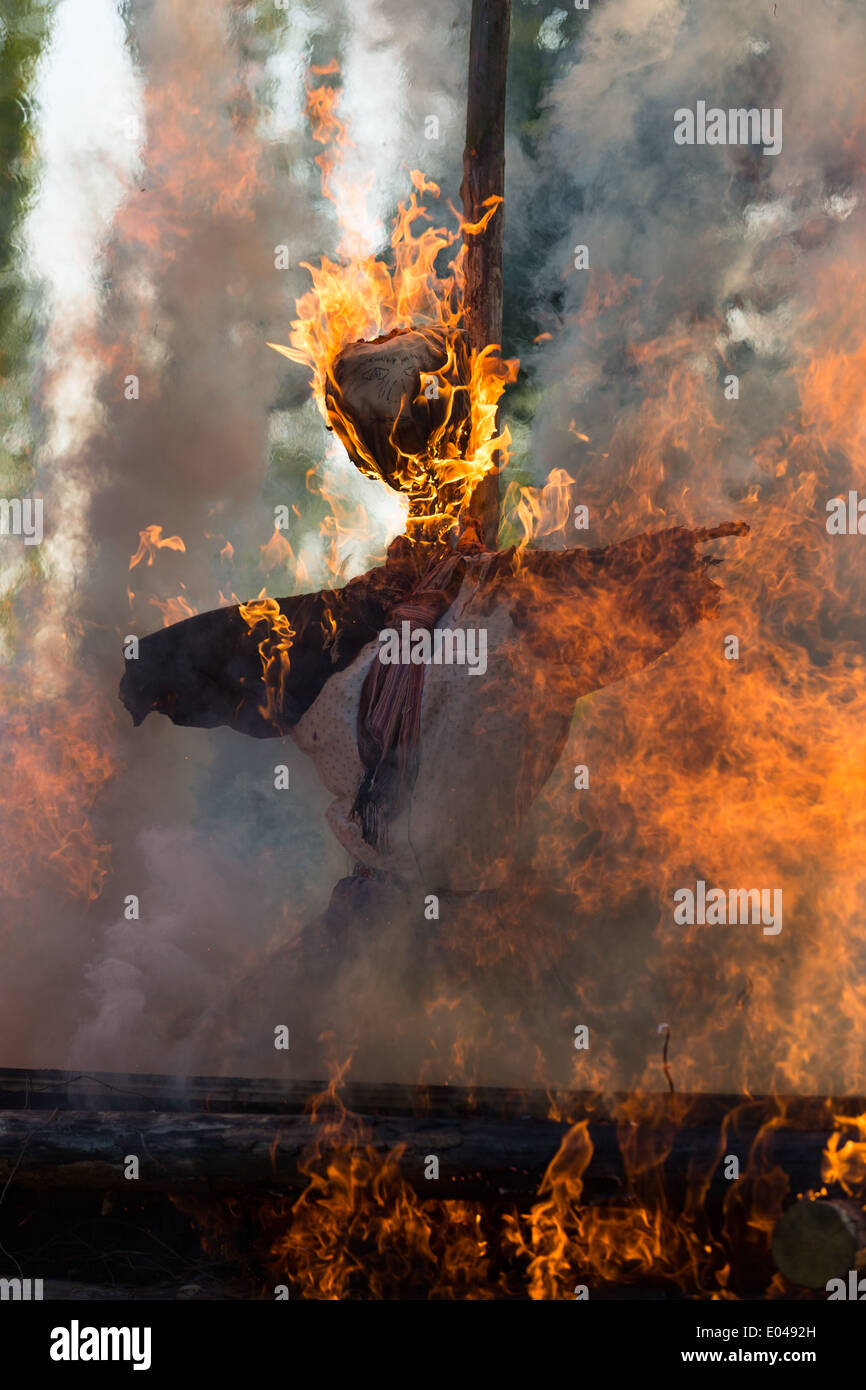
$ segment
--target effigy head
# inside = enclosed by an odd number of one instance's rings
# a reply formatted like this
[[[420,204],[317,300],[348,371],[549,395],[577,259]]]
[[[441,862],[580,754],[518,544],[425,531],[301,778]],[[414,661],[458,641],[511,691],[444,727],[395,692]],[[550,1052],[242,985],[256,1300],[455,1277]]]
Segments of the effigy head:
[[[468,441],[470,424],[469,359],[463,335],[435,329],[406,329],[369,341],[359,341],[343,349],[333,361],[326,384],[325,401],[328,419],[356,466],[366,474],[381,478],[394,489],[419,497],[438,493],[440,464],[445,460],[459,458]]]

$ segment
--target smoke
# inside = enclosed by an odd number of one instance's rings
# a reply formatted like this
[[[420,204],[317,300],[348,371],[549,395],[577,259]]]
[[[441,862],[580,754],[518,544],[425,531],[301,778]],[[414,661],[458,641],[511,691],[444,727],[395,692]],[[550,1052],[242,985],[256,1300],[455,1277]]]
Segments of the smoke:
[[[6,818],[16,877],[3,914],[8,967],[0,984],[6,1065],[286,1073],[271,1039],[277,1023],[347,1037],[363,1024],[377,1076],[626,1084],[644,1077],[659,1050],[656,1025],[671,1018],[675,1043],[698,1032],[692,982],[715,975],[717,946],[671,952],[658,933],[668,883],[691,885],[698,869],[679,851],[690,834],[705,853],[714,833],[701,773],[696,737],[719,722],[687,697],[704,679],[726,693],[725,715],[739,697],[709,663],[709,636],[690,638],[674,661],[581,705],[570,742],[524,834],[512,893],[496,921],[465,911],[464,932],[508,955],[547,937],[562,941],[557,998],[525,1014],[516,965],[485,987],[417,962],[413,978],[426,980],[427,1009],[399,983],[409,947],[390,917],[377,958],[347,968],[327,999],[285,1004],[291,950],[349,864],[324,823],[329,796],[290,742],[245,740],[229,731],[182,730],[154,717],[134,732],[115,700],[125,634],[152,630],[169,598],[204,612],[224,599],[290,591],[286,575],[261,559],[276,504],[297,502],[304,519],[291,539],[316,588],[327,576],[304,476],[308,468],[371,518],[365,549],[347,554],[349,575],[365,569],[396,527],[382,492],[331,449],[301,373],[271,353],[309,280],[299,262],[334,252],[337,221],[322,200],[302,103],[306,67],[339,58],[353,149],[347,172],[375,171],[362,233],[374,247],[411,167],[420,167],[455,198],[461,175],[468,3],[408,7],[396,1],[294,6],[276,41],[257,25],[266,10],[197,0],[142,0],[126,9],[128,86],[111,120],[140,119],[140,145],[120,132],[102,207],[106,238],[90,259],[95,317],[49,331],[43,399],[53,414],[42,470],[49,537],[45,579],[18,600],[22,636],[13,675],[32,705],[19,733],[27,812]],[[536,485],[564,466],[590,513],[590,532],[550,537],[601,545],[643,529],[745,517],[756,530],[725,567],[724,583],[746,639],[791,638],[794,623],[781,547],[802,537],[796,525],[761,541],[762,507],[778,521],[798,500],[783,466],[803,393],[804,347],[845,341],[851,323],[821,316],[839,266],[862,274],[862,17],[853,6],[606,0],[559,49],[531,141],[513,126],[508,141],[506,243],[522,306],[546,341],[518,346],[534,407],[511,421],[522,440],[518,463]],[[836,800],[807,843],[808,869],[797,876],[779,847],[791,802],[767,800],[772,771],[810,755],[802,740],[777,763],[747,738],[741,756],[757,758],[755,820],[773,809],[776,840],[751,847],[755,819],[736,814],[721,839],[717,872],[759,875],[742,886],[786,887],[786,943],[796,895],[824,893],[843,934],[851,900],[820,880],[815,847],[835,824]],[[695,1041],[691,1076],[719,1086],[740,1084],[742,1055],[759,1035],[744,1019],[763,975],[801,1002],[817,939],[808,936],[790,973],[776,976],[746,947],[712,1007],[734,1027]],[[697,104],[782,108],[783,152],[674,144],[674,111]],[[851,477],[863,410],[852,390],[849,444],[815,466],[807,523],[823,527],[822,502]],[[862,615],[863,568],[834,557],[825,583]],[[153,524],[185,542],[129,572],[140,531]],[[580,762],[600,771],[608,791],[576,813],[571,769]],[[696,785],[684,798],[663,770],[674,742]],[[588,1022],[595,1050],[578,1068],[569,1035]],[[548,57],[566,27],[535,6]],[[796,644],[812,678],[818,617]],[[829,1005],[831,972],[818,980],[809,1028]],[[818,715],[821,757],[835,730],[830,715]],[[784,708],[783,692],[757,714],[767,724]],[[828,1083],[828,1062],[810,1062],[816,1090]],[[748,767],[737,764],[737,796],[749,801]],[[273,785],[278,763],[290,767],[290,792]],[[574,268],[576,246],[588,247],[589,272]],[[763,1055],[749,1081],[774,1079]],[[736,402],[723,394],[731,373],[741,381]],[[65,785],[58,814],[43,803]],[[522,27],[534,7],[514,3]],[[424,1051],[428,1023],[439,1051]],[[635,708],[656,710],[651,729]]]
[[[4,680],[5,728],[14,752],[11,801],[4,816],[4,1063],[201,1071],[224,1066],[220,1000],[275,947],[290,941],[327,901],[332,885],[350,866],[324,824],[328,797],[312,769],[288,742],[249,743],[226,730],[185,732],[155,719],[135,734],[116,698],[125,636],[238,596],[292,592],[292,569],[260,551],[274,531],[273,507],[295,503],[301,519],[291,543],[315,587],[329,574],[305,475],[313,467],[344,506],[364,508],[373,519],[364,550],[347,555],[347,575],[365,569],[399,525],[400,510],[335,454],[298,368],[290,372],[265,343],[281,339],[309,278],[299,262],[334,250],[334,218],[321,197],[302,91],[309,65],[337,57],[344,72],[343,114],[352,121],[356,163],[382,174],[367,200],[374,246],[415,162],[437,175],[459,166],[461,136],[453,102],[462,85],[459,6],[445,6],[414,27],[396,7],[214,5],[205,0],[142,0],[99,18],[89,47],[71,13],[63,18],[41,82],[46,138],[42,196],[29,225],[32,268],[48,280],[40,477],[47,513],[43,569],[16,599],[20,631],[14,663]],[[262,1073],[274,1066],[273,1023],[263,1019],[243,1041],[247,1066]],[[103,119],[67,75],[91,63],[110,73]],[[141,531],[151,525],[184,542],[128,570]],[[412,79],[422,47],[443,52],[425,87]],[[275,789],[275,766],[289,765],[291,792]],[[435,140],[424,134],[428,109],[440,119]],[[215,1028],[200,1045],[195,1040],[215,1012]]]
[[[862,1085],[862,1060],[855,1044],[864,1001],[862,818],[840,780],[840,751],[859,742],[866,568],[855,539],[827,539],[825,502],[862,480],[862,331],[855,322],[863,304],[863,108],[855,55],[863,41],[863,16],[848,4],[724,5],[638,0],[594,7],[548,96],[535,159],[521,161],[509,186],[509,236],[530,255],[543,227],[550,247],[536,285],[537,331],[549,334],[523,361],[540,401],[519,463],[537,485],[557,466],[573,479],[572,500],[589,506],[589,532],[559,531],[548,543],[604,544],[646,528],[744,518],[753,526],[750,541],[725,549],[725,600],[720,625],[703,625],[654,670],[580,705],[570,745],[527,829],[525,854],[534,871],[570,893],[559,919],[576,1011],[614,1051],[623,1080],[660,1085],[655,1025],[671,1019],[679,1085],[840,1091]],[[773,953],[738,927],[683,936],[672,928],[671,891],[703,877],[709,884],[785,884],[785,947]],[[783,151],[774,157],[753,146],[676,144],[675,111],[709,107],[779,109],[783,117]],[[592,768],[597,791],[576,804],[570,770],[578,763]],[[722,658],[724,634],[740,634],[740,664]],[[575,1081],[599,1079],[591,1062],[575,1068]],[[590,268],[575,267],[581,245]]]
[[[660,369],[669,373],[687,354],[694,372],[721,384],[727,371],[744,375],[740,401],[718,419],[729,444],[717,497],[741,495],[760,476],[750,448],[783,421],[797,399],[790,373],[806,316],[815,306],[821,271],[831,260],[862,262],[858,219],[848,220],[861,194],[856,135],[861,107],[854,57],[863,19],[847,4],[769,6],[686,4],[671,0],[641,0],[595,7],[548,97],[537,158],[523,162],[509,186],[509,235],[529,249],[541,223],[557,230],[536,287],[539,328],[554,334],[525,360],[544,393],[545,409],[535,414],[527,461],[540,482],[556,464],[567,466],[597,502],[590,540],[622,534],[623,496],[633,459],[609,456],[609,447],[648,394],[658,392],[658,358],[641,361],[634,345],[656,343],[666,356]],[[782,108],[784,123],[783,153],[766,157],[757,146],[681,146],[674,142],[674,112],[700,100],[710,107]],[[590,273],[573,269],[576,245],[588,247]],[[667,501],[673,479],[668,478],[643,505]],[[573,421],[590,442],[582,445],[568,429]],[[688,466],[706,474],[705,458],[694,458]]]

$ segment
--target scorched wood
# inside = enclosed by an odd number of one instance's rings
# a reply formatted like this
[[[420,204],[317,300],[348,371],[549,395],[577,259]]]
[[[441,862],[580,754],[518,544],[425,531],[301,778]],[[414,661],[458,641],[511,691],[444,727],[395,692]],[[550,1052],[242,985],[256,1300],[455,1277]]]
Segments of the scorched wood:
[[[57,1111],[46,1112],[0,1111],[0,1182],[32,1188],[129,1189],[124,1167],[129,1154],[139,1157],[138,1190],[238,1191],[265,1188],[300,1190],[308,1183],[304,1168],[317,1139],[328,1156],[345,1148],[348,1141],[329,1127],[330,1121],[313,1122],[309,1116]],[[362,1144],[382,1158],[400,1148],[399,1172],[421,1196],[493,1199],[505,1195],[532,1196],[570,1127],[567,1123],[514,1116],[508,1119],[365,1116]],[[730,1188],[720,1163],[718,1126],[676,1128],[672,1121],[651,1128],[667,1130],[670,1149],[661,1170],[672,1193],[683,1190],[693,1174],[715,1170],[708,1195],[721,1199]],[[762,1144],[763,1160],[780,1165],[788,1176],[792,1194],[818,1185],[827,1128],[814,1130],[776,1129]],[[583,1201],[628,1194],[616,1123],[589,1124],[593,1155],[583,1178]],[[758,1131],[745,1128],[726,1137],[727,1151],[740,1153],[743,1167]],[[426,1156],[439,1157],[439,1181],[424,1178]]]

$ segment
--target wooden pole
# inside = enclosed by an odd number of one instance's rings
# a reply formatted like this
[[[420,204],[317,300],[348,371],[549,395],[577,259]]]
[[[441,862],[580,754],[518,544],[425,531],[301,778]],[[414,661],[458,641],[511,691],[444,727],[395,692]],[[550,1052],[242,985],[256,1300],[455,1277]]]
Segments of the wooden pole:
[[[484,218],[486,201],[492,197],[504,198],[504,139],[506,82],[510,19],[510,0],[473,0],[471,15],[464,180],[461,189],[465,221],[473,225]],[[477,353],[490,344],[501,344],[502,330],[504,207],[499,206],[483,232],[463,234],[466,243],[464,317],[470,348]],[[494,472],[477,487],[470,502],[470,512],[478,519],[486,546],[495,549],[499,523],[499,481]]]

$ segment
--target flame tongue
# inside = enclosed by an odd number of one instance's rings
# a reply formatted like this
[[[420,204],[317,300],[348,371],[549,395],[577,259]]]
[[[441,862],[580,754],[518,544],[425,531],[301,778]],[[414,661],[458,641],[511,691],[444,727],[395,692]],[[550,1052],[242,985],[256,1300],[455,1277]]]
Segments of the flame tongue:
[[[326,87],[308,90],[308,110],[315,139],[325,148],[319,157],[324,193],[335,202],[342,231],[340,264],[324,259],[318,267],[305,263],[314,285],[297,303],[288,346],[270,343],[271,348],[312,369],[312,385],[319,409],[340,438],[356,466],[410,496],[410,519],[438,520],[440,536],[452,528],[476,486],[505,456],[510,436],[497,434],[497,405],[507,383],[516,379],[518,363],[500,360],[496,344],[470,355],[461,328],[464,248],[460,232],[480,233],[496,213],[500,200],[493,200],[477,227],[433,228],[422,196],[439,197],[439,188],[418,171],[410,171],[414,192],[400,205],[390,235],[390,266],[359,245],[358,208],[366,190],[346,181],[341,160],[349,138],[335,114],[336,90]],[[436,272],[440,254],[456,247],[446,275]]]

